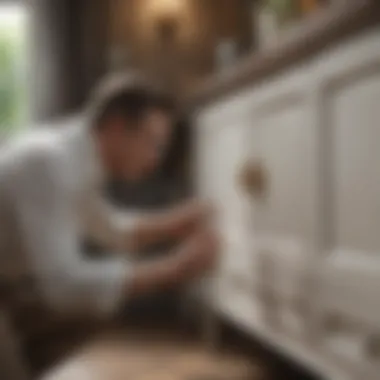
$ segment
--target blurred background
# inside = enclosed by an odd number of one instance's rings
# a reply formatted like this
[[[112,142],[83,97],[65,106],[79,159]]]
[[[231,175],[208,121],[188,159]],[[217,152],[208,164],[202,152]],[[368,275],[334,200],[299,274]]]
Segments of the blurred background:
[[[0,36],[1,92],[0,127],[1,135],[5,138],[29,126],[63,116],[81,110],[91,90],[103,76],[116,71],[140,71],[154,82],[173,93],[177,99],[185,99],[207,78],[226,70],[243,58],[263,48],[275,44],[286,29],[326,7],[329,2],[317,0],[273,0],[269,1],[225,0],[83,0],[47,1],[39,0],[23,1],[1,0],[0,5]],[[192,193],[191,165],[193,160],[191,144],[193,131],[190,126],[190,116],[185,113],[183,119],[179,121],[172,147],[161,169],[152,177],[140,184],[111,183],[106,191],[115,203],[140,209],[164,207]],[[154,255],[168,247],[156,247],[151,251]],[[89,251],[98,253],[100,249],[89,244]]]
[[[376,291],[380,285],[379,240],[378,228],[380,221],[379,131],[380,109],[380,2],[376,0],[0,0],[0,137],[2,142],[15,134],[82,110],[92,89],[103,76],[116,72],[138,71],[173,94],[181,103],[182,111],[169,152],[161,167],[149,178],[138,184],[110,181],[104,189],[105,196],[115,205],[141,210],[164,208],[190,196],[197,195],[212,199],[220,210],[218,225],[223,235],[222,262],[205,298],[195,300],[181,290],[154,295],[132,302],[117,320],[105,329],[126,331],[127,355],[137,355],[145,363],[154,361],[151,340],[158,330],[160,338],[154,340],[165,354],[161,360],[169,369],[159,377],[149,373],[146,378],[212,380],[317,378],[334,379],[377,379],[380,367],[380,305]],[[21,350],[38,375],[77,349],[100,326],[85,321],[67,324],[42,318],[29,307],[20,312],[18,324]],[[98,261],[104,253],[101,248],[84,240],[85,253]],[[143,259],[160,256],[171,247],[153,247]],[[173,362],[195,370],[189,377],[178,374]],[[219,346],[219,351],[205,350],[204,342]]]
[[[159,0],[66,1],[54,2],[38,0],[27,1],[15,0],[1,0],[1,86],[2,95],[1,129],[6,130],[33,120],[41,120],[80,108],[93,85],[105,74],[117,70],[128,70],[139,69],[180,97],[193,90],[202,79],[232,64],[241,58],[254,52],[261,47],[274,43],[285,30],[335,1],[321,0],[270,0],[266,1],[244,0],[203,0]]]

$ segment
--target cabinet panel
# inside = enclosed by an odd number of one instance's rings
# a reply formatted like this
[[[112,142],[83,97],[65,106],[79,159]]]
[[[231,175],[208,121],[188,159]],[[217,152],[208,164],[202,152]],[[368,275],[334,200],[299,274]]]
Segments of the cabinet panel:
[[[249,234],[247,221],[249,217],[249,201],[240,188],[238,180],[240,169],[248,154],[248,145],[246,137],[247,125],[244,115],[247,107],[241,107],[241,102],[227,102],[203,114],[198,118],[197,137],[197,159],[196,170],[198,181],[198,195],[212,201],[216,207],[216,222],[222,238],[222,258],[219,272],[226,280],[240,275],[246,278],[251,277],[249,253]]]
[[[380,172],[378,166],[380,158],[380,131],[379,127],[380,109],[379,105],[380,93],[380,52],[375,50],[358,60],[357,52],[351,51],[353,58],[349,66],[336,71],[336,65],[330,69],[334,73],[324,85],[323,97],[324,142],[328,156],[326,171],[326,224],[329,228],[324,242],[328,256],[324,262],[319,284],[324,332],[323,339],[326,353],[342,363],[360,376],[366,378],[376,378],[380,367],[380,353],[377,349],[380,341],[380,331],[378,323],[380,316],[380,302],[377,294],[380,283],[380,237],[378,231],[380,220]]]
[[[333,88],[329,97],[329,102],[332,132],[333,152],[332,162],[333,168],[332,178],[333,216],[335,234],[333,244],[338,247],[350,249],[376,252],[380,252],[380,236],[379,232],[380,218],[380,172],[378,164],[380,160],[380,130],[379,126],[380,114],[380,67],[378,71],[374,71],[352,82],[342,83]]]
[[[290,80],[287,90],[283,88],[279,95],[275,90],[271,97],[266,96],[264,101],[257,101],[253,114],[257,129],[253,155],[263,168],[265,175],[265,188],[262,195],[254,198],[255,208],[254,221],[255,235],[257,236],[258,266],[256,274],[264,293],[268,298],[268,315],[274,316],[273,322],[289,336],[299,336],[307,332],[308,317],[307,312],[310,295],[307,282],[308,266],[315,251],[317,213],[317,183],[318,179],[317,164],[317,138],[313,98],[306,81],[295,86]]]
[[[258,137],[260,146],[260,158],[267,174],[267,191],[256,214],[256,226],[260,231],[280,236],[292,236],[298,238],[304,238],[313,233],[313,214],[312,210],[314,191],[313,186],[315,182],[314,131],[309,127],[314,125],[309,120],[310,112],[310,107],[301,96],[290,103],[272,112],[268,111],[260,117]]]
[[[311,119],[312,112],[312,106],[308,101],[309,97],[299,94],[289,102],[284,102],[281,107],[266,109],[265,113],[258,113],[258,139],[259,159],[264,168],[267,177],[265,194],[260,198],[256,200],[255,217],[255,228],[258,234],[269,250],[280,254],[278,259],[302,253],[306,256],[311,253],[311,246],[314,240],[316,221],[316,144],[314,124]]]

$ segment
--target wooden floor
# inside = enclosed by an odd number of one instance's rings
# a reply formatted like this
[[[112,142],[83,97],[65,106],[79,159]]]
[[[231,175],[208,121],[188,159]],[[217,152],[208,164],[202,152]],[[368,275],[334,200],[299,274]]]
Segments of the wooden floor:
[[[67,340],[66,334],[50,339],[52,345],[45,345],[43,365],[38,365],[38,374],[35,379],[52,380],[315,380],[299,368],[295,368],[289,361],[278,357],[257,342],[227,325],[224,326],[221,340],[216,349],[211,349],[202,341],[199,330],[169,323],[164,326],[154,326],[150,323],[132,323],[127,328],[124,321],[119,325],[108,326],[95,334],[87,334],[83,340],[78,333],[75,346],[62,344]],[[83,341],[82,345],[78,345],[78,341]]]
[[[127,333],[121,332],[110,337],[103,338],[85,346],[82,350],[66,360],[64,365],[53,369],[46,378],[50,380],[80,380],[84,379],[115,380],[252,380],[268,380],[264,369],[259,362],[255,362],[243,355],[229,352],[211,352],[201,343],[188,342],[180,337],[170,337],[160,334]]]

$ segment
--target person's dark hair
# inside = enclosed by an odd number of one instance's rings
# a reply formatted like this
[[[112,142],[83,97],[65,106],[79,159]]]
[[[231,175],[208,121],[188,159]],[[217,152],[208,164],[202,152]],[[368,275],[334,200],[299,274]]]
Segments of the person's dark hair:
[[[90,111],[92,115],[92,120],[95,128],[100,129],[104,127],[106,120],[110,117],[121,117],[126,119],[128,128],[137,128],[141,119],[145,116],[147,111],[157,109],[166,113],[174,115],[176,108],[173,100],[169,95],[149,84],[139,77],[135,76],[120,75],[104,80],[94,92],[90,104]]]

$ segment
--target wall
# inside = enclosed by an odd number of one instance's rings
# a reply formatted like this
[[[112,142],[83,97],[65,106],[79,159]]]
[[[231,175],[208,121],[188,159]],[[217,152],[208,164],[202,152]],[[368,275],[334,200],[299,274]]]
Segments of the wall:
[[[242,47],[247,48],[251,37],[246,0],[220,0],[216,2],[211,0],[114,0],[106,2],[101,0],[66,1],[57,3],[46,0],[31,0],[28,5],[31,12],[31,105],[33,119],[38,120],[48,119],[70,111],[82,105],[92,87],[107,71],[110,52],[115,46],[129,52],[131,65],[145,71],[154,79],[177,93],[188,90],[213,70],[215,45],[223,38],[234,38]],[[158,37],[159,25],[169,20],[175,24],[175,36],[172,42],[162,42]]]
[[[250,31],[247,18],[247,2],[242,0],[220,0],[216,1],[208,0],[115,0],[113,4],[112,25],[110,37],[111,45],[119,46],[129,52],[131,64],[135,66],[142,67],[155,78],[162,78],[165,84],[171,83],[178,90],[183,90],[192,86],[195,81],[210,73],[214,65],[214,48],[220,39],[232,37],[246,47],[249,43]],[[175,42],[169,47],[159,41],[157,34],[158,27],[160,20],[170,20],[174,22],[176,29]]]

